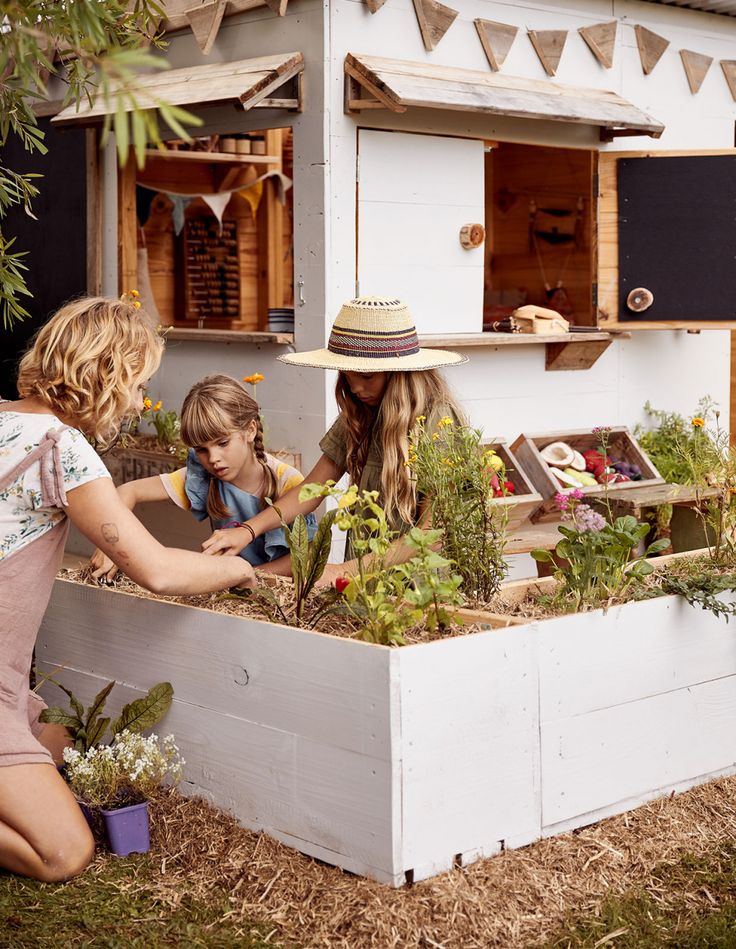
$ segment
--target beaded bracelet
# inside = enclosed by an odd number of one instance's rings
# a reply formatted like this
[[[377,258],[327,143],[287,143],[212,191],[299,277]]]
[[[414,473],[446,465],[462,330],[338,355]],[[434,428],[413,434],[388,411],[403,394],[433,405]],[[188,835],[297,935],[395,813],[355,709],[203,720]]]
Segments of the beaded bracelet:
[[[240,522],[239,526],[246,529],[250,532],[251,536],[251,540],[249,543],[255,542],[256,538],[255,532],[251,525],[246,522]]]

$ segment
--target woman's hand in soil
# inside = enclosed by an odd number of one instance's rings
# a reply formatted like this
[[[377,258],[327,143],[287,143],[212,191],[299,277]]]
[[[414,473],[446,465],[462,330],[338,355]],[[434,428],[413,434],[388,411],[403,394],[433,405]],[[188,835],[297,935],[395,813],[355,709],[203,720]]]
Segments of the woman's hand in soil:
[[[252,542],[252,533],[245,528],[226,528],[216,530],[202,545],[203,553],[210,555],[217,555],[236,556]]]
[[[101,583],[106,582],[112,582],[120,570],[115,563],[103,552],[98,547],[90,557],[89,566],[92,577],[96,579]]]

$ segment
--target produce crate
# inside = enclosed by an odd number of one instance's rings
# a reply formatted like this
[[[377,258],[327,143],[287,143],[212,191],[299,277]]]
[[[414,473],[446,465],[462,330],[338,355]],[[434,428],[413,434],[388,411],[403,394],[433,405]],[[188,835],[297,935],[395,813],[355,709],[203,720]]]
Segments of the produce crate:
[[[551,472],[550,467],[541,457],[541,451],[551,443],[561,441],[580,452],[600,447],[600,437],[589,429],[538,434],[521,434],[512,445],[512,450],[523,466],[534,488],[543,497],[543,502],[537,513],[539,517],[555,512],[554,497],[561,489]],[[611,427],[608,441],[608,455],[615,461],[624,461],[638,466],[642,473],[642,480],[618,483],[610,487],[617,492],[623,490],[632,491],[665,482],[654,465],[626,427]],[[584,495],[592,498],[601,496],[606,490],[604,484],[580,488]]]
[[[514,494],[495,499],[493,504],[507,508],[508,513],[507,530],[511,531],[515,530],[523,523],[529,520],[535,512],[539,509],[543,502],[542,496],[535,488],[530,479],[505,441],[495,441],[487,443],[487,447],[495,450],[498,455],[504,463],[506,474],[506,479],[513,482],[516,490]]]

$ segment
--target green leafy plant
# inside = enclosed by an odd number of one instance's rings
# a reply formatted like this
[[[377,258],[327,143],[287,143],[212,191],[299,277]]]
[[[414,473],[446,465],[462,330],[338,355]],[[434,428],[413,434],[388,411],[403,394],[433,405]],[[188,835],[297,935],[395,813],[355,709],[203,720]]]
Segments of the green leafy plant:
[[[158,683],[151,688],[146,695],[125,705],[117,718],[103,717],[103,712],[109,695],[116,683],[112,681],[106,684],[95,697],[87,710],[67,686],[50,678],[69,698],[69,708],[49,707],[40,714],[40,721],[51,724],[59,724],[66,727],[77,751],[85,753],[90,749],[102,745],[109,730],[113,737],[124,731],[141,732],[155,726],[164,716],[170,707],[173,696],[173,686],[167,682]]]
[[[643,449],[651,459],[658,471],[667,482],[683,484],[691,483],[692,472],[683,455],[683,451],[697,434],[689,419],[676,412],[663,411],[655,408],[647,400],[643,409],[655,424],[649,427],[637,425],[634,430],[635,436]],[[695,417],[709,418],[714,408],[714,403],[708,396],[699,401]]]
[[[425,426],[426,418],[420,416],[411,435],[407,463],[415,480],[418,495],[426,500],[432,525],[441,531],[443,552],[454,564],[462,579],[464,593],[488,602],[498,591],[507,571],[504,553],[506,538],[507,511],[505,507],[493,503],[494,499],[505,492],[506,476],[501,459],[494,450],[483,445],[481,431],[457,424],[449,416],[440,420],[437,431],[429,431]]]

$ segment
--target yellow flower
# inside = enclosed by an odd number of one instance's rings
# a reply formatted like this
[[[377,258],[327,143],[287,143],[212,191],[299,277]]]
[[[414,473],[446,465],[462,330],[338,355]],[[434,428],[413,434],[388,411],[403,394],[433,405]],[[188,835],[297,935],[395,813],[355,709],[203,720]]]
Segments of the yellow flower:
[[[145,411],[147,411],[151,409],[153,404],[151,399],[149,397],[145,397],[143,401],[143,406]]]
[[[699,428],[704,427],[705,423],[704,419],[700,417],[696,417],[691,420],[692,426]]]
[[[141,304],[139,301],[135,300],[132,305],[135,309],[139,309],[141,308]]]
[[[435,432],[432,436],[432,440],[435,441],[439,440],[439,433]]]
[[[501,458],[494,453],[491,455],[486,454],[486,460],[490,468],[498,472],[504,468],[504,464]]]
[[[427,420],[425,415],[421,415],[416,418],[416,423],[421,423]]]
[[[138,291],[134,289],[130,291],[131,296],[135,297],[133,298],[137,298],[140,296],[139,291]]]
[[[259,373],[254,373],[248,376],[243,377],[243,381],[249,384],[256,385],[258,382],[263,381],[265,377]]]
[[[453,426],[454,422],[452,418],[448,416],[441,418],[438,423],[438,427],[443,428],[449,426]]]
[[[158,411],[161,409],[162,405],[162,401],[158,400],[153,407],[153,411]]]

